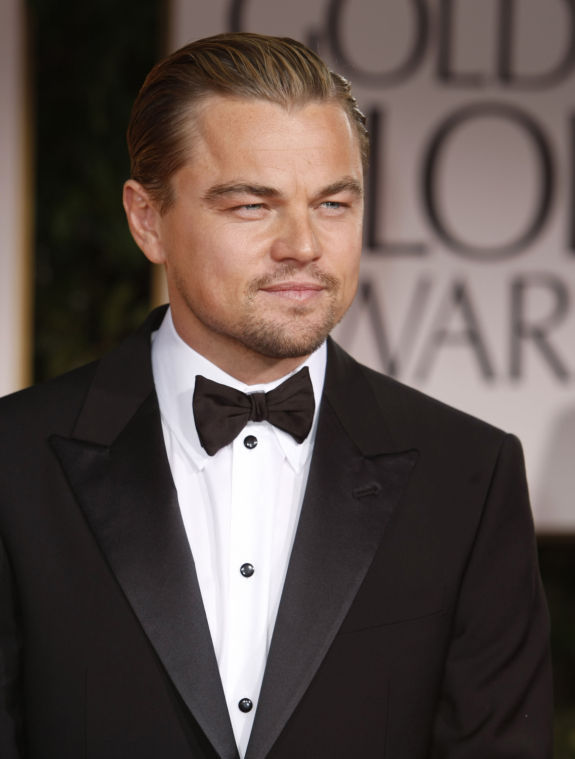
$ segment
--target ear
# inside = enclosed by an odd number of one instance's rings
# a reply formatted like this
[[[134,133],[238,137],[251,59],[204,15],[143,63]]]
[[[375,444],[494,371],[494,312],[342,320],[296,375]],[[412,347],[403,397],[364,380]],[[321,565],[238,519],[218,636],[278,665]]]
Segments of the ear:
[[[144,254],[152,263],[160,264],[165,263],[165,256],[160,235],[160,214],[157,205],[143,186],[132,178],[125,182],[123,190],[123,203],[129,227],[133,238]]]

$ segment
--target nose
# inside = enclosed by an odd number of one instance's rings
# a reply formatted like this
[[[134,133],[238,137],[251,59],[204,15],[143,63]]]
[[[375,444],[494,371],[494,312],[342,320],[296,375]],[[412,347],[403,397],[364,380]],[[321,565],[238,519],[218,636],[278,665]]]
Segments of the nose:
[[[278,223],[278,227],[272,244],[271,253],[273,259],[279,261],[292,260],[307,263],[317,259],[321,254],[318,236],[310,218],[308,208],[304,210],[295,211],[285,215]]]

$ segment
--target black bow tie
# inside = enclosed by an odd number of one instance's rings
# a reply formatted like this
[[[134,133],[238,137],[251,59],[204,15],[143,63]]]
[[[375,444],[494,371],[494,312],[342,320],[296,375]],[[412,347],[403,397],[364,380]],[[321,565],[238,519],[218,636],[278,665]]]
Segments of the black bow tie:
[[[249,421],[267,421],[292,435],[298,443],[303,442],[311,429],[315,407],[313,389],[308,368],[304,368],[268,393],[258,392],[247,394],[233,388],[207,379],[200,375],[196,376],[193,404],[195,422],[201,444],[210,456],[214,455],[218,450],[234,440]]]

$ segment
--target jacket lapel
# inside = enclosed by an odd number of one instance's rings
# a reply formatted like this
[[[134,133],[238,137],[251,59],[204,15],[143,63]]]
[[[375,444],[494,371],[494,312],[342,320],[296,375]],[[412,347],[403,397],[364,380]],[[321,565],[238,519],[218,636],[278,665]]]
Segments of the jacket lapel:
[[[326,381],[309,479],[274,632],[253,729],[245,759],[264,759],[315,675],[353,601],[380,544],[387,524],[399,502],[417,458],[416,450],[396,452],[370,388],[357,364],[330,342]]]
[[[182,521],[163,441],[160,417],[150,368],[149,327],[102,362],[72,437],[53,437],[51,443],[80,506],[105,557],[143,629],[184,702],[222,759],[236,759],[237,752],[194,565]]]

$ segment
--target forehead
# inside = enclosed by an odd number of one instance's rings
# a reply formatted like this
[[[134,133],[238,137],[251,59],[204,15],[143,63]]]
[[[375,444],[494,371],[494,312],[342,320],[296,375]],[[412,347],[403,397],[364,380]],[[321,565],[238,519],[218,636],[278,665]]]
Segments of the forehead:
[[[214,95],[207,98],[195,109],[184,138],[189,141],[189,156],[188,167],[195,166],[198,171],[214,169],[229,170],[242,169],[264,170],[312,167],[358,175],[358,180],[362,174],[360,150],[357,135],[344,108],[336,102],[308,102],[302,105],[292,105],[288,107],[264,100]]]

